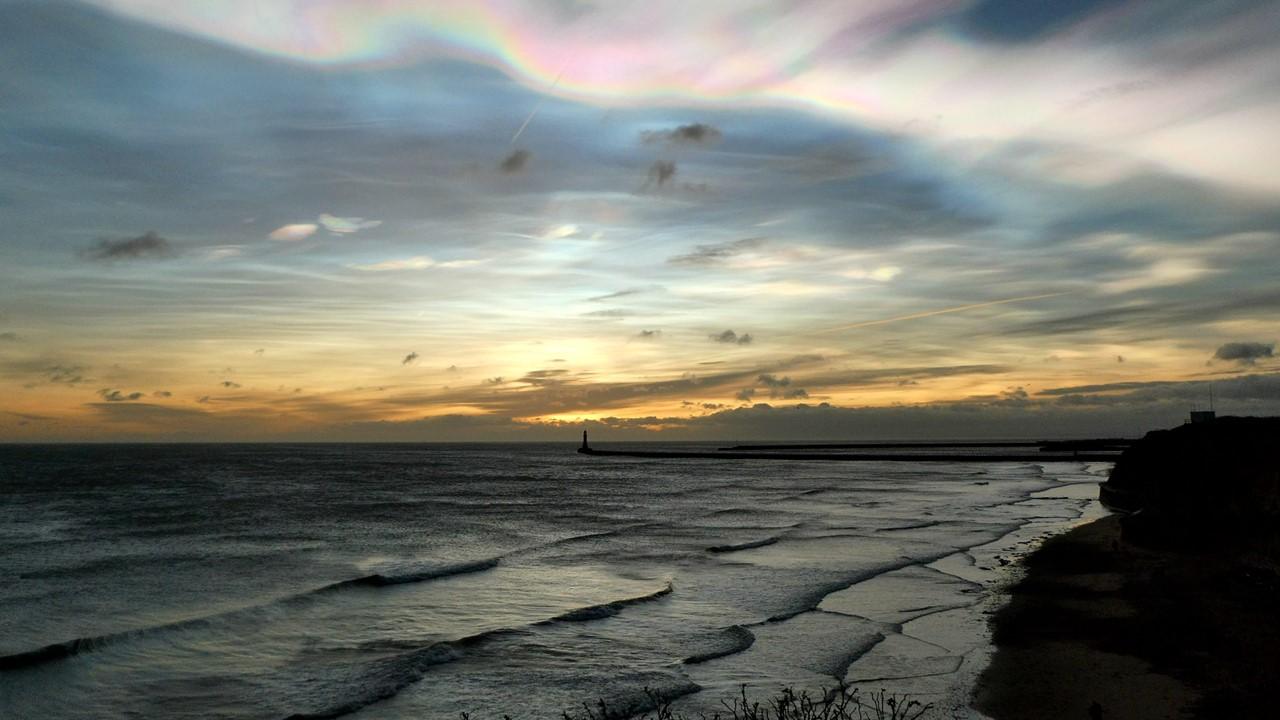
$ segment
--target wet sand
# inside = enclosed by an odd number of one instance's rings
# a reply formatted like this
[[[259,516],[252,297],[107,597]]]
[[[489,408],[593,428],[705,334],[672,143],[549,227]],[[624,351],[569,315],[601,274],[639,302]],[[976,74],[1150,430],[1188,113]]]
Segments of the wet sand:
[[[1049,541],[1026,560],[1026,575],[1011,591],[1011,601],[992,618],[996,654],[978,682],[973,706],[996,720],[1074,718],[1132,719],[1200,717],[1275,718],[1275,680],[1280,677],[1280,570],[1272,555],[1238,549],[1199,553],[1177,552],[1138,547],[1121,539],[1119,516],[1111,516],[1075,529]]]

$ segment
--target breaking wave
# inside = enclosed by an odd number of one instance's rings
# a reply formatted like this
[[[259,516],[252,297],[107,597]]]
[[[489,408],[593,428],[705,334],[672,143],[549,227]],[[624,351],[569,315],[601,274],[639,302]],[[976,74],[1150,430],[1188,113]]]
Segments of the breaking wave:
[[[615,616],[627,607],[657,600],[673,592],[672,584],[668,583],[665,588],[646,595],[576,609],[535,624],[544,625],[559,622],[579,622],[596,620]]]
[[[265,608],[304,602],[318,596],[353,587],[385,587],[427,581],[456,575],[479,572],[493,568],[499,564],[499,557],[485,560],[430,568],[408,573],[391,575],[377,574],[337,582],[314,589],[261,604],[206,616],[103,635],[78,638],[48,645],[34,650],[0,656],[0,670],[13,670],[31,667],[68,658],[115,644],[142,638],[165,632],[193,629],[208,625],[215,621],[249,615]]]
[[[777,543],[780,538],[775,536],[758,540],[735,544],[728,544],[712,546],[707,548],[707,552],[718,554],[728,553],[762,547],[768,546]]]
[[[723,645],[715,649],[688,657],[683,660],[683,664],[698,664],[745,651],[753,645],[756,639],[755,635],[748,629],[740,625],[735,625],[722,629],[721,634]]]

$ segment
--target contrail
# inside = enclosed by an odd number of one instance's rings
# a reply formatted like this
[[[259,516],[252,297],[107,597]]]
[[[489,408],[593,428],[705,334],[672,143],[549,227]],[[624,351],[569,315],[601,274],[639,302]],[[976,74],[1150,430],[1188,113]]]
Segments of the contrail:
[[[517,141],[527,127],[538,113],[546,99],[544,94],[538,101],[533,109],[511,138],[510,145],[514,146]],[[567,60],[561,67],[554,80],[546,92],[547,93],[554,91],[561,79],[567,65]]]
[[[987,307],[1020,302],[1056,297],[1071,294],[1067,292],[1052,293],[1011,298],[922,312],[882,319],[866,321],[813,331],[811,334],[822,334],[885,324],[902,321],[960,312]]]

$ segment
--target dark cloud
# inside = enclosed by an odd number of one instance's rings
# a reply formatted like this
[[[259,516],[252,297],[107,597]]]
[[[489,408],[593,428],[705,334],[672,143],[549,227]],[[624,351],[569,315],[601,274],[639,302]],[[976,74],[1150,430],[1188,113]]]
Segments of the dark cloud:
[[[675,161],[659,160],[653,163],[649,170],[646,186],[655,185],[660,188],[673,179],[677,171],[677,167]]]
[[[218,416],[196,409],[146,403],[131,403],[104,402],[87,405],[107,422],[144,423],[152,426],[158,434],[194,437],[209,437],[209,430],[216,430],[227,436],[243,435],[253,418],[245,417],[226,418],[223,425],[216,428],[205,426],[208,422],[215,420]],[[255,429],[248,429],[253,436],[261,436]]]
[[[457,372],[459,368],[456,364],[454,365],[450,365],[447,369],[446,367],[446,372]]]
[[[1036,395],[1045,396],[1059,396],[1086,393],[1109,392],[1126,392],[1143,389],[1171,387],[1178,383],[1172,381],[1137,381],[1133,382],[1124,382],[1050,388],[1039,391]]]
[[[694,124],[681,125],[673,129],[657,131],[645,131],[641,133],[641,141],[646,144],[668,143],[673,144],[711,144],[719,141],[722,136],[721,131],[715,127],[704,123],[692,123]]]
[[[126,394],[114,389],[104,388],[97,391],[98,395],[108,402],[121,402],[134,401],[144,397],[144,393],[140,392],[134,392]]]
[[[1021,386],[1007,388],[1003,391],[992,401],[994,404],[1013,405],[1023,405],[1027,404],[1031,401],[1028,392]]]
[[[233,389],[242,388],[241,384],[229,380],[225,380],[220,383],[225,388]]]
[[[83,374],[86,368],[76,365],[69,366],[65,365],[54,365],[44,369],[44,375],[47,380],[52,383],[59,384],[74,385],[85,381]]]
[[[1241,364],[1254,365],[1258,359],[1274,357],[1274,343],[1267,344],[1255,342],[1234,342],[1221,345],[1215,352],[1213,358],[1218,360],[1233,361]]]
[[[402,361],[402,365],[407,365],[412,363],[419,358],[419,354],[414,351],[405,356]]]
[[[671,257],[667,262],[676,265],[711,265],[758,247],[764,242],[764,238],[754,237],[729,242],[697,245],[693,251],[688,253]]]
[[[607,310],[591,311],[583,314],[584,317],[608,317],[612,318],[623,317],[627,317],[635,315],[634,311],[622,309],[609,309]]]
[[[752,335],[746,333],[739,335],[730,328],[720,333],[708,335],[710,339],[716,342],[730,344],[746,345],[751,343],[753,339]]]
[[[1268,290],[1263,292],[1233,294],[1229,298],[1212,302],[1194,299],[1139,303],[1047,319],[1013,327],[1000,332],[1007,335],[1051,335],[1085,333],[1107,330],[1146,331],[1156,328],[1183,328],[1193,325],[1248,318],[1269,318],[1280,311],[1280,292]]]
[[[253,351],[253,354],[257,356],[261,356],[265,354],[265,350],[264,348],[260,348]]]
[[[873,386],[891,382],[899,386],[915,384],[918,380],[969,375],[997,375],[1009,372],[1011,368],[1007,366],[990,364],[971,365],[897,367],[870,369],[845,369],[832,371],[825,374],[805,377],[806,385],[821,387],[850,387]]]
[[[533,387],[517,384],[496,385],[478,390],[474,387],[387,397],[382,404],[390,411],[399,411],[407,407],[418,407],[426,404],[468,406],[482,411],[517,417],[527,417],[581,410],[598,411],[602,409],[627,408],[640,399],[648,403],[668,398],[675,402],[691,395],[708,397],[733,394],[737,388],[751,385],[760,373],[777,373],[812,363],[811,359],[802,356],[763,367],[718,373],[704,376],[686,372],[675,378],[629,382],[598,382],[580,375],[559,375],[554,383],[543,383]]]
[[[503,159],[498,166],[500,171],[505,174],[515,174],[524,170],[531,159],[532,155],[529,151],[521,149],[517,149]]]
[[[1127,382],[1052,388],[1039,391],[1038,396],[1051,398],[1067,404],[1097,406],[1167,404],[1184,410],[1192,404],[1206,401],[1211,391],[1219,401],[1229,403],[1224,411],[1280,414],[1280,382],[1280,373],[1270,372],[1208,380]]]
[[[792,378],[788,376],[780,377],[774,374],[768,373],[757,376],[757,382],[769,389],[770,398],[793,399],[809,398],[808,392],[804,389],[792,386]]]
[[[163,390],[159,390],[152,393],[153,397],[163,398],[167,398],[172,397],[172,392]]]
[[[754,396],[757,391],[753,388],[743,388],[734,395],[735,399],[744,402],[749,402]]]
[[[162,258],[173,255],[171,243],[152,230],[141,236],[115,239],[107,238],[99,239],[94,245],[81,251],[81,256],[92,260],[105,261]]]
[[[662,336],[662,330],[648,330],[642,329],[635,337],[642,340],[654,340]]]
[[[501,376],[497,376],[493,377],[484,379],[484,383],[490,385],[500,385],[504,383],[504,378]]]
[[[16,342],[19,338],[18,333],[10,332],[0,333],[0,342]]]
[[[545,369],[528,372],[516,381],[518,382],[538,386],[552,385],[561,383],[569,371],[564,369]],[[501,377],[496,379],[500,381]]]

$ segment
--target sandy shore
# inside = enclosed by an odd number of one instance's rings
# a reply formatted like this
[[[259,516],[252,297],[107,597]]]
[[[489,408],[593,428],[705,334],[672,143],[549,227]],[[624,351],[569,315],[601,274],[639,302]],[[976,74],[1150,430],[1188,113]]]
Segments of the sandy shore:
[[[997,720],[1073,718],[1276,718],[1275,683],[1280,674],[1280,570],[1274,560],[1252,552],[1179,553],[1138,547],[1122,540],[1118,516],[1087,524],[1048,542],[1027,559],[1025,578],[1012,589],[1011,602],[992,618],[996,654],[977,684],[974,707]]]

